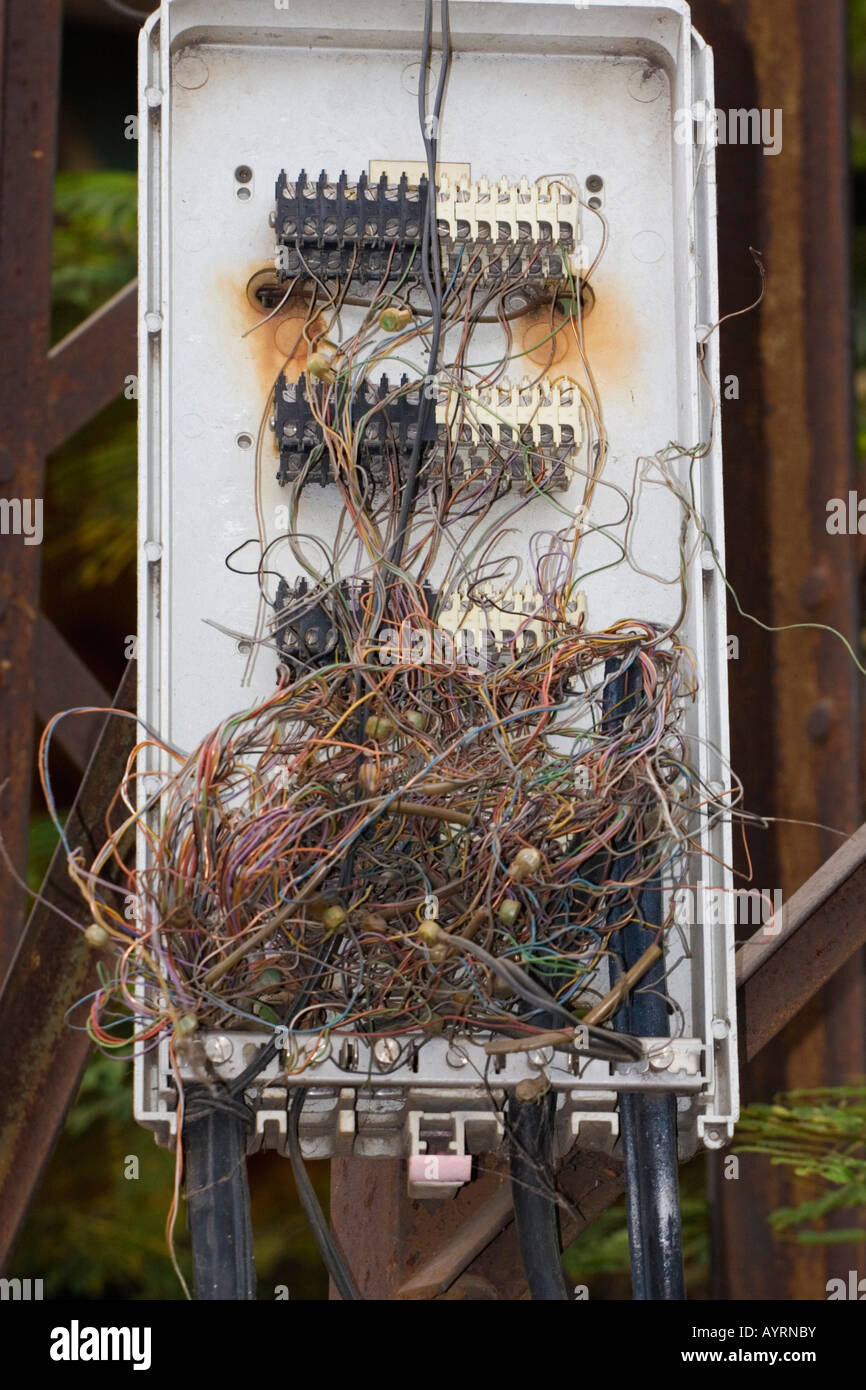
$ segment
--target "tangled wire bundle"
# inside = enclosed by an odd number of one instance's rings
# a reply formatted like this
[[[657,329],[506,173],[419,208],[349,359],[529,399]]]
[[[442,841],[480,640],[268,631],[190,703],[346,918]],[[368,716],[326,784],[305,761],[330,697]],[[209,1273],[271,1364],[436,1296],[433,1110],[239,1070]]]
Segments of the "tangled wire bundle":
[[[127,872],[126,888],[137,904],[136,921],[111,906],[100,871],[119,839],[113,836],[90,872],[74,869],[97,924],[118,947],[118,971],[91,1006],[93,1033],[108,1043],[114,1035],[101,1019],[116,994],[149,1019],[141,1040],[202,1026],[287,1024],[299,1032],[397,1033],[459,1024],[462,1033],[537,1029],[542,1004],[572,1023],[599,998],[595,967],[611,947],[611,934],[637,915],[639,893],[690,841],[705,794],[694,780],[677,727],[682,694],[679,653],[648,628],[594,635],[551,623],[551,639],[491,671],[468,666],[377,665],[375,650],[283,683],[267,703],[221,724],[159,789],[155,808],[142,821],[150,848],[144,866]],[[620,672],[634,664],[640,697],[611,708],[609,690]],[[122,794],[133,804],[132,772]]]

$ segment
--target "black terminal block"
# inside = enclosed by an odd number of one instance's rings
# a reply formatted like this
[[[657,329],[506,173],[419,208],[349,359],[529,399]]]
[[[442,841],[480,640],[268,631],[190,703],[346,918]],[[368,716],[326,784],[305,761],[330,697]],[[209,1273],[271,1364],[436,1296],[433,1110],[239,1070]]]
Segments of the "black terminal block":
[[[285,578],[281,578],[276,591],[275,610],[278,621],[274,631],[280,662],[294,672],[335,660],[339,641],[338,631],[324,601],[319,601],[305,579],[300,577],[292,587]]]
[[[330,183],[324,170],[313,184],[303,170],[293,183],[282,170],[276,184],[275,228],[279,247],[278,272],[281,279],[330,279],[350,275],[362,282],[400,279],[410,267],[420,276],[420,246],[428,202],[428,181],[423,175],[417,184],[411,186],[405,172],[397,185],[389,184],[385,173],[372,185],[364,173],[351,185],[344,170],[336,184]]]
[[[312,668],[346,660],[347,648],[337,617],[338,608],[344,618],[354,607],[360,616],[361,601],[369,597],[371,586],[367,581],[341,583],[337,589],[322,593],[321,597],[305,578],[300,577],[292,585],[283,577],[278,583],[274,606],[275,617],[274,632],[280,664],[296,676]],[[424,583],[414,595],[416,607],[432,616],[438,599],[436,592]],[[382,618],[382,629],[399,626],[399,617]]]
[[[352,401],[351,410],[352,427],[359,440],[358,463],[375,486],[386,483],[393,466],[399,476],[401,465],[412,452],[418,430],[423,398],[421,382],[407,390],[409,377],[402,377],[399,392],[384,406],[376,407],[390,395],[393,389],[383,374],[377,386],[368,379],[360,383]],[[284,486],[305,473],[305,479],[326,486],[335,481],[332,462],[322,438],[321,430],[311,408],[308,392],[314,390],[319,415],[328,415],[342,409],[341,393],[346,388],[339,383],[329,386],[302,376],[298,382],[290,384],[282,373],[276,382],[274,424],[280,455],[277,481]],[[433,444],[437,437],[435,410],[427,410],[422,443]]]

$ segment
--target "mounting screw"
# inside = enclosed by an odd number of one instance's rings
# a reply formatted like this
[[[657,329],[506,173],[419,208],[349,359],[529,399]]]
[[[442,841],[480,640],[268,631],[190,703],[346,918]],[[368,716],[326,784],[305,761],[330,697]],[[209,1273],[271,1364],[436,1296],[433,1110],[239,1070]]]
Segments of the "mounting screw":
[[[235,170],[235,179],[240,183],[245,184],[251,182],[253,176],[251,168],[246,165],[239,165]]]
[[[205,1052],[209,1059],[217,1065],[225,1063],[231,1058],[233,1051],[233,1044],[230,1038],[224,1035],[214,1034],[207,1037],[205,1041]]]
[[[311,649],[317,648],[319,644],[319,634],[317,629],[311,627],[304,633],[304,639],[307,647]]]
[[[385,1069],[394,1065],[399,1058],[401,1049],[398,1041],[394,1038],[386,1037],[376,1041],[373,1050],[375,1060],[380,1068]]]
[[[603,178],[597,174],[592,174],[586,180],[586,187],[589,192],[594,193],[599,193],[604,186]]]
[[[648,1059],[650,1068],[655,1071],[663,1071],[669,1068],[673,1060],[673,1053],[671,1049],[666,1049],[657,1053],[651,1054]]]

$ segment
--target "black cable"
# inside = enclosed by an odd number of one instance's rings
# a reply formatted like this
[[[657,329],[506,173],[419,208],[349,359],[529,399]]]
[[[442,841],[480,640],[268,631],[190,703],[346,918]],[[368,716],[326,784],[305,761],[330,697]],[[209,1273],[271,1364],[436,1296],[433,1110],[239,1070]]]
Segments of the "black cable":
[[[636,1301],[677,1301],[685,1298],[678,1182],[676,1103],[674,1096],[619,1093],[620,1141],[626,1179],[626,1203],[633,1295]],[[608,926],[624,921],[617,934],[618,953],[610,955],[611,985],[657,940],[662,922],[662,892],[659,878],[649,880],[639,895],[636,914],[626,893],[614,903],[608,917]],[[664,992],[665,964],[661,958],[652,965],[637,988],[617,1009],[613,1022],[617,1031],[640,1037],[668,1036],[669,1020]],[[610,681],[605,691],[604,729],[621,729],[627,717],[636,714],[643,681],[637,661],[624,669],[613,659],[605,668]],[[627,854],[620,877],[627,878],[632,871],[625,846],[617,846]]]
[[[634,1300],[639,1301],[682,1301],[685,1295],[679,1191],[677,1128],[675,1095],[620,1094],[620,1113],[627,1182],[627,1211]],[[619,1008],[615,1020],[616,1026],[641,1036],[662,1037],[669,1035],[669,1018],[662,988],[665,967],[661,959],[652,966],[636,992]],[[658,880],[649,882],[639,898],[639,921],[631,922],[622,930],[624,965],[627,970],[654,939],[662,918],[662,892]]]
[[[192,1249],[195,1298],[200,1301],[225,1300],[246,1301],[255,1299],[255,1277],[249,1191],[246,1163],[246,1139],[253,1118],[248,1108],[222,1088],[212,1090],[203,1086],[192,1086],[185,1090],[183,1132],[185,1184]]]
[[[431,53],[433,0],[426,0],[418,99],[419,120],[427,159],[428,182],[426,215],[422,232],[421,267],[423,280],[431,302],[432,331],[423,391],[419,408],[416,434],[407,470],[394,540],[389,553],[389,562],[395,566],[400,564],[410,519],[416,498],[423,450],[431,415],[435,413],[435,395],[433,388],[441,338],[443,287],[436,212],[436,171],[439,123],[443,96],[451,59],[451,45],[448,0],[441,1],[442,59],[432,112],[428,119],[426,89],[426,82]]]
[[[361,1301],[361,1296],[356,1284],[333,1238],[306,1169],[301,1151],[299,1128],[300,1115],[306,1096],[306,1087],[297,1087],[292,1091],[287,1108],[287,1146],[299,1198],[323,1260],[330,1276],[342,1299],[346,1301]]]
[[[510,1170],[515,1223],[523,1265],[532,1300],[540,1301],[563,1301],[569,1298],[562,1268],[558,1208],[552,1167],[554,1122],[557,1100],[556,1093],[551,1091],[537,1101],[525,1103],[512,1098],[509,1103],[509,1128],[511,1140]]]

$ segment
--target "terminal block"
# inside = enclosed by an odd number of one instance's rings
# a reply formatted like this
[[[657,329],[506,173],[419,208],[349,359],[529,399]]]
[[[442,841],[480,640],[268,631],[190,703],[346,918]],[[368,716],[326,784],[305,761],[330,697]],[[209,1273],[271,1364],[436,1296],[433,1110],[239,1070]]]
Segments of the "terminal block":
[[[436,193],[436,214],[443,268],[449,276],[469,267],[487,283],[508,282],[521,276],[533,284],[564,279],[568,269],[580,275],[580,210],[578,198],[563,184],[551,182],[545,190],[523,178],[515,184],[504,178],[492,184],[485,177],[474,183],[465,178],[453,181],[443,172]]]
[[[371,593],[368,582],[347,580],[326,591],[318,591],[301,576],[291,585],[284,577],[279,580],[275,597],[273,631],[281,664],[294,672],[314,666],[347,659],[346,643],[341,633],[341,618],[350,616],[353,609],[360,615],[362,601]],[[436,593],[423,584],[415,595],[416,603],[432,615],[436,601]],[[382,646],[394,635],[388,629],[387,620],[383,620]]]
[[[281,663],[296,672],[301,667],[319,664],[324,660],[335,660],[340,636],[326,599],[318,597],[305,578],[298,579],[292,587],[283,577],[278,584],[275,602],[276,623],[274,633]]]
[[[473,591],[471,597],[458,588],[441,603],[435,591],[425,584],[420,591],[422,607],[434,620],[428,623],[383,616],[374,646],[383,665],[435,661],[447,665],[471,665],[488,669],[556,639],[562,634],[563,616],[530,584]],[[273,630],[281,665],[294,672],[347,659],[346,644],[341,634],[341,616],[349,616],[353,606],[360,614],[369,584],[347,581],[326,592],[317,592],[303,576],[290,585],[283,577],[277,587]],[[565,623],[581,628],[586,616],[585,594],[575,591],[566,604]]]
[[[373,183],[362,173],[356,183],[349,183],[345,171],[331,184],[324,170],[313,184],[303,170],[293,183],[282,170],[276,184],[275,224],[278,272],[282,280],[353,277],[363,282],[421,277],[420,246],[430,193],[428,182],[423,175],[413,184],[404,171],[395,184],[385,170]],[[523,177],[517,184],[504,178],[499,181],[452,179],[443,171],[434,195],[442,271],[450,281],[464,269],[487,285],[506,284],[518,278],[536,286],[559,281],[580,272],[580,208],[577,196],[563,184],[551,180],[546,188]]]
[[[392,462],[399,473],[400,464],[412,451],[419,426],[421,383],[410,389],[408,377],[403,376],[397,393],[383,374],[377,385],[366,379],[358,385],[351,406],[352,425],[358,440],[358,462],[375,485],[387,482]],[[293,481],[307,468],[306,478],[326,486],[334,481],[333,464],[322,439],[322,431],[311,406],[309,392],[314,391],[318,417],[342,408],[339,384],[329,387],[303,376],[297,383],[290,383],[281,374],[276,383],[274,426],[280,452],[280,466],[276,477],[282,485]],[[436,426],[431,417],[425,443],[433,443],[436,438]]]
[[[517,656],[533,648],[541,647],[560,636],[562,618],[550,608],[541,594],[529,584],[473,591],[471,597],[459,589],[450,594],[438,613],[437,625],[450,641],[458,664],[492,664],[504,659],[510,660],[512,647]],[[575,626],[582,626],[586,615],[586,602],[583,592],[575,592],[566,605],[567,620]]]
[[[303,169],[295,182],[289,181],[284,170],[277,179],[275,225],[278,244],[278,273],[283,280],[353,276],[362,282],[400,279],[419,257],[422,232],[427,210],[428,184],[424,176],[413,187],[404,173],[397,184],[389,184],[386,172],[372,185],[363,172],[356,183],[350,184],[344,170],[336,183],[329,183],[324,170],[315,183],[309,182]]]
[[[442,435],[449,441],[449,475],[453,480],[463,474],[485,478],[506,472],[513,484],[527,492],[540,487],[566,489],[572,479],[569,464],[582,441],[581,397],[576,383],[564,378],[554,385],[547,380],[533,384],[526,378],[519,386],[504,381],[481,389],[473,396],[455,394],[447,387],[439,390],[435,416]]]
[[[540,488],[566,490],[571,480],[570,463],[582,441],[580,393],[572,381],[532,383],[527,379],[518,386],[505,381],[479,390],[475,396],[457,395],[446,386],[438,389],[434,417],[428,417],[423,444],[434,447],[428,465],[431,479],[447,474],[452,483],[470,479],[482,484],[499,479],[527,493]],[[411,453],[419,426],[422,387],[403,376],[397,393],[383,374],[377,385],[366,379],[358,385],[351,407],[352,424],[357,434],[357,461],[373,486],[385,486]],[[319,418],[342,407],[339,383],[329,387],[305,377],[292,384],[281,374],[275,389],[274,427],[281,456],[277,479],[283,486],[302,476],[325,487],[335,481],[333,462],[324,443]]]

